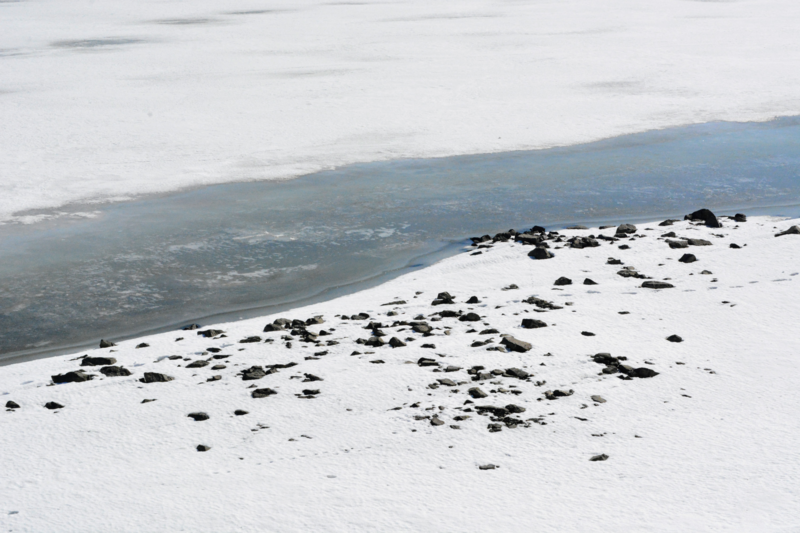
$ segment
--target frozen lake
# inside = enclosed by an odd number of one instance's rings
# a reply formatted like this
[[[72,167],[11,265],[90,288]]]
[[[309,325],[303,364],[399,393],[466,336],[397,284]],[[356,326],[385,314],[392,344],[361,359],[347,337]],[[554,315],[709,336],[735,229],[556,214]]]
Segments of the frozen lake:
[[[704,206],[721,213],[800,215],[800,118],[785,118],[766,123],[712,123],[625,136],[589,144],[547,150],[362,164],[288,180],[218,185],[124,203],[100,205],[75,205],[52,212],[30,212],[39,223],[0,225],[0,364],[96,345],[100,338],[116,339],[174,328],[190,322],[208,323],[260,315],[362,288],[425,265],[462,249],[468,236],[540,225],[552,228],[574,223],[613,223],[675,217]]]

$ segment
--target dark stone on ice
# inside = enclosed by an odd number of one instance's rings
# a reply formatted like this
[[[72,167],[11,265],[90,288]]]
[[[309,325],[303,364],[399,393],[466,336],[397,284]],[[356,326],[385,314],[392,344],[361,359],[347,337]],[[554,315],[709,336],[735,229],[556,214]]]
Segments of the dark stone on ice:
[[[251,398],[264,398],[278,393],[270,388],[263,388],[261,389],[255,389],[251,394]]]
[[[666,241],[671,249],[676,249],[687,248],[688,246],[688,241],[684,240],[668,240]]]
[[[208,414],[204,412],[195,412],[187,415],[187,417],[193,418],[192,419],[197,422],[207,420],[210,418]]]
[[[515,377],[519,379],[526,379],[531,375],[525,371],[518,368],[507,368],[504,374],[510,377]]]
[[[139,381],[143,383],[168,382],[173,380],[175,378],[163,374],[151,372],[145,372],[143,377]]]
[[[642,285],[643,288],[656,289],[661,289],[674,288],[674,285],[665,282],[657,281],[645,281]]]
[[[389,342],[389,344],[392,348],[396,348],[403,347],[407,346],[406,343],[395,337],[392,337]]]
[[[597,285],[597,282],[596,282],[589,278],[586,278],[583,283],[585,285]]]
[[[526,411],[526,408],[514,404],[510,404],[505,406],[505,410],[506,409],[508,413],[512,413],[516,414],[518,413],[522,413]]]
[[[609,257],[607,260],[606,264],[611,265],[622,265],[623,263],[621,260]]]
[[[616,230],[617,235],[618,234],[631,234],[636,233],[637,229],[635,225],[629,224],[621,224]]]
[[[710,210],[706,209],[702,209],[685,216],[683,220],[699,221],[703,221],[707,227],[718,228],[722,227],[717,218]]]
[[[444,421],[440,420],[437,415],[434,415],[431,419],[430,425],[435,426],[439,426],[444,425]]]
[[[571,285],[572,284],[572,280],[563,276],[559,278],[554,282],[554,285],[559,286]]]
[[[674,222],[678,222],[680,220],[673,219],[669,219],[659,223],[659,226],[669,226],[673,225]]]
[[[537,247],[530,251],[527,255],[532,258],[539,260],[553,258],[553,254],[548,250],[544,248]]]
[[[679,336],[674,334],[667,337],[667,340],[671,342],[678,343],[683,342],[683,338]]]
[[[539,298],[532,296],[522,301],[525,303],[531,304],[537,307],[542,309],[557,310],[563,309],[564,308],[553,303]]]
[[[112,365],[116,363],[116,359],[112,357],[84,357],[81,362],[81,366],[101,366]]]
[[[95,376],[84,373],[85,372],[81,370],[79,370],[51,376],[52,381],[57,384],[60,384],[76,382],[82,382],[90,380]]]
[[[308,396],[314,396],[320,394],[320,390],[318,389],[303,389],[301,394]]]
[[[601,455],[597,455],[590,458],[590,461],[606,461],[609,457],[608,455],[604,454],[599,454]]]
[[[745,214],[738,213],[736,214],[735,214],[733,218],[735,222],[737,222],[742,223],[747,222],[747,218]]]
[[[20,405],[13,401],[7,401],[6,405],[4,406],[8,409],[19,409],[20,407]]]
[[[121,377],[130,376],[131,372],[127,369],[123,367],[119,366],[103,366],[99,371],[107,377]]]
[[[238,409],[234,411],[234,415],[239,416],[241,416],[249,414],[249,412],[244,410]]]
[[[45,408],[52,410],[64,408],[64,406],[56,402],[48,402],[45,404]]]
[[[452,387],[457,385],[453,380],[446,378],[441,378],[437,379],[437,381],[440,385]]]
[[[102,338],[98,346],[101,348],[107,348],[111,347],[116,346],[116,344],[110,341],[102,340]]]
[[[710,241],[702,239],[700,239],[689,238],[685,241],[690,245],[693,246],[709,246],[713,244]]]
[[[304,378],[303,382],[307,382],[324,381],[324,379],[315,375],[307,373],[304,373],[305,380]]]
[[[479,304],[480,302],[480,300],[475,296],[471,296],[467,301],[466,303],[469,304]]]
[[[682,263],[692,263],[697,261],[697,259],[695,255],[691,254],[684,254],[678,261]]]
[[[145,343],[140,343],[134,348],[139,349],[150,347],[149,346],[149,344]]]
[[[509,351],[521,352],[525,352],[529,351],[533,346],[529,343],[522,341],[511,336],[505,336],[501,342]]]
[[[267,375],[267,374],[261,366],[253,366],[243,371],[242,378],[244,380],[256,380],[261,379]]]
[[[800,226],[796,225],[794,225],[786,230],[775,235],[775,237],[778,237],[786,235],[800,235]]]
[[[205,452],[210,450],[211,448],[210,446],[204,445],[201,444],[196,447],[196,450],[199,452]]]
[[[197,334],[206,338],[211,338],[221,334],[225,332],[221,330],[210,329],[202,331],[198,331]]]
[[[493,470],[497,468],[498,468],[498,466],[493,464],[487,464],[485,465],[480,465],[479,468],[481,470]]]
[[[598,353],[593,356],[593,361],[599,364],[611,365],[615,365],[619,363],[618,358],[612,356],[608,353]]]
[[[481,320],[481,317],[477,314],[473,312],[471,312],[466,314],[459,317],[459,321],[472,322],[476,322]]]
[[[479,388],[477,387],[473,387],[468,390],[468,394],[473,398],[475,399],[479,399],[488,397],[488,394],[487,394]]]
[[[596,395],[592,395],[591,397],[592,401],[596,402],[597,403],[606,403],[606,401],[602,396]]]
[[[581,335],[586,336],[595,336],[595,333],[587,331],[583,331],[582,330]]]
[[[385,344],[383,340],[382,341],[380,337],[374,336],[368,339],[364,344],[367,346],[376,347],[380,347],[384,345]]]
[[[741,249],[741,246],[735,243],[731,243],[729,246],[730,248],[735,249]]]
[[[560,397],[564,397],[572,395],[574,391],[570,389],[569,391],[563,390],[545,391],[545,397],[549,400],[554,400]]]
[[[538,328],[547,327],[546,323],[540,320],[536,319],[527,318],[522,320],[521,326],[526,329],[534,329]]]
[[[439,366],[439,364],[436,360],[428,358],[422,357],[417,362],[418,366],[422,367],[433,366]]]
[[[659,375],[659,373],[649,368],[645,367],[641,367],[633,370],[629,375],[639,378],[650,378]]]
[[[186,368],[201,368],[206,366],[210,363],[209,362],[204,360],[197,360],[191,363],[187,365],[186,364]]]
[[[261,337],[257,336],[251,336],[246,338],[239,341],[239,343],[256,343],[262,341]]]

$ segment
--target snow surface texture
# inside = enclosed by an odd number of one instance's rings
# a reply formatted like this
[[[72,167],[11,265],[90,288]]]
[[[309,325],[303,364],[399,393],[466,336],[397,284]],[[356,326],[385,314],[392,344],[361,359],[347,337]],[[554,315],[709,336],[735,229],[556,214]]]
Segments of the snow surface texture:
[[[159,0],[0,1],[0,141],[1,221],[30,209],[50,208],[68,203],[125,198],[210,183],[290,177],[354,162],[539,148],[572,144],[667,126],[721,120],[761,120],[800,112],[800,49],[797,45],[800,3],[795,0],[698,1],[677,0],[570,0],[523,2],[459,0],[442,1],[368,2]],[[35,211],[19,222],[37,221]]]
[[[800,531],[800,426],[798,306],[800,299],[800,235],[772,236],[798,222],[760,217],[738,225],[727,219],[719,230],[677,221],[673,226],[639,225],[636,238],[586,249],[551,248],[556,258],[536,261],[526,257],[532,247],[502,242],[471,256],[472,250],[373,289],[284,314],[301,320],[322,314],[325,322],[307,330],[331,332],[317,345],[293,337],[290,350],[281,339],[288,331],[261,333],[276,316],[215,326],[227,335],[204,339],[191,330],[161,334],[90,352],[90,356],[111,356],[134,375],[107,379],[69,355],[0,368],[0,402],[16,401],[21,408],[0,413],[0,527],[5,531],[788,531]],[[627,359],[626,364],[658,371],[654,378],[622,380],[591,359],[599,351]],[[334,316],[363,313],[382,323],[386,338],[408,339],[405,347],[370,348],[353,341],[369,337],[368,320],[343,320]],[[526,412],[509,415],[525,423],[492,433],[476,405],[523,406]],[[474,383],[466,370],[476,364],[489,370],[516,367],[534,375],[529,380],[496,376]],[[534,345],[528,353],[488,351],[502,340],[498,334],[479,334],[491,327]],[[49,386],[51,375],[82,368],[98,375],[93,381]],[[676,287],[664,290],[641,289],[643,280],[618,276],[624,265]],[[236,375],[252,365],[298,363],[251,382]],[[660,236],[667,231],[713,243],[673,251]],[[423,313],[434,333],[427,337],[391,322],[410,320]],[[479,323],[434,316],[445,309],[479,313]],[[542,312],[522,300],[534,294],[563,308]],[[176,378],[168,383],[140,384],[144,372],[160,372]],[[455,305],[430,305],[441,290],[455,295]],[[278,392],[266,398],[252,399],[250,384]],[[548,327],[520,329],[522,318],[542,319]],[[489,396],[465,405],[474,385]],[[574,390],[571,395],[548,401],[545,391]],[[228,354],[197,370],[186,364]],[[440,366],[418,367],[420,357],[433,358]],[[429,387],[445,377],[463,385]],[[210,418],[196,423],[188,413],[206,412]],[[699,260],[688,265],[677,261],[686,252]],[[573,279],[573,285],[553,286],[561,275]],[[320,390],[313,398],[300,398],[304,389]],[[609,255],[624,261],[622,266],[606,265]],[[564,235],[597,234],[597,230],[575,230]],[[43,405],[52,401],[65,406],[53,412]],[[488,346],[470,347],[474,341],[490,339]],[[450,365],[462,368],[452,372],[435,372]],[[261,342],[238,342],[255,334]],[[482,303],[464,303],[474,294]],[[323,381],[303,381],[310,373]],[[676,333],[683,343],[665,340]],[[433,414],[445,424],[432,426]],[[589,461],[605,453],[607,461]],[[599,284],[583,285],[586,276]]]

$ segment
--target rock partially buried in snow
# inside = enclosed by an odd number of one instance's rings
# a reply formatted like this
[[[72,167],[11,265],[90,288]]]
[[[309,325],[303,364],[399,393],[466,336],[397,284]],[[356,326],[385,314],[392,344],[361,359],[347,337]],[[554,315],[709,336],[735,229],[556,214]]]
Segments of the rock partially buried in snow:
[[[123,367],[119,366],[105,366],[100,369],[100,372],[107,377],[121,377],[130,376],[131,372],[127,369]]]
[[[70,383],[77,382],[82,382],[91,380],[94,376],[89,374],[83,373],[85,371],[79,370],[51,376],[53,383],[60,384]]]
[[[670,342],[677,343],[683,342],[683,338],[675,334],[669,336],[666,340]]]
[[[466,314],[459,317],[459,321],[472,322],[476,322],[481,320],[481,317],[477,314],[473,312],[471,312]]]
[[[199,452],[205,452],[210,450],[211,448],[210,446],[204,445],[201,444],[196,447],[196,450]]]
[[[596,462],[597,461],[606,461],[609,457],[608,455],[604,454],[599,454],[601,455],[597,455],[590,458],[590,461]]]
[[[60,409],[64,408],[64,406],[56,402],[48,402],[45,404],[45,408],[52,410]]]
[[[511,336],[505,336],[501,342],[509,351],[522,352],[526,352],[532,349],[532,344],[522,341]]]
[[[260,389],[257,389],[252,392],[251,395],[252,398],[264,398],[273,395],[277,394],[277,392],[270,388],[264,388]]]
[[[554,282],[554,285],[559,286],[571,285],[572,284],[572,280],[563,276],[559,278]]]
[[[547,324],[540,320],[527,318],[522,320],[521,327],[528,329],[533,329],[547,327]]]
[[[101,340],[98,347],[103,348],[107,348],[116,346],[116,344],[110,341],[109,341],[102,339]]]
[[[19,409],[20,407],[20,405],[13,401],[7,401],[5,405],[6,408],[9,409]]]
[[[208,414],[204,412],[195,412],[187,414],[187,417],[191,418],[196,422],[208,420],[210,418]]]
[[[714,213],[707,209],[701,209],[683,217],[684,220],[697,221],[703,221],[706,226],[713,228],[718,228],[722,227]]]
[[[102,366],[111,365],[115,364],[117,360],[112,357],[86,357],[81,360],[81,366]]]
[[[171,381],[175,378],[164,374],[151,372],[145,372],[143,377],[139,381],[142,383],[146,383],[167,382]]]
[[[528,252],[528,257],[538,260],[547,259],[553,258],[555,256],[547,249],[538,247]]]
[[[697,261],[697,259],[695,255],[691,254],[684,254],[678,261],[682,263],[692,263]]]
[[[488,397],[488,394],[487,394],[479,388],[477,387],[473,387],[468,390],[468,394],[473,398],[476,399],[480,399]]]
[[[792,226],[786,230],[775,235],[775,237],[778,237],[788,235],[800,235],[800,226],[796,225]]]
[[[674,288],[674,285],[665,282],[657,281],[645,281],[642,285],[643,288],[656,289],[663,289]]]

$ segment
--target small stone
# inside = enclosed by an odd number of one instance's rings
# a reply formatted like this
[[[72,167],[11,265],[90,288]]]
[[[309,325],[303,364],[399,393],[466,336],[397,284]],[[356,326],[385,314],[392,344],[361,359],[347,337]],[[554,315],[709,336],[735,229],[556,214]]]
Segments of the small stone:
[[[145,372],[143,377],[139,381],[143,383],[168,382],[173,380],[173,377],[158,373],[149,372]]]
[[[581,335],[586,336],[595,336],[595,333],[587,331],[583,331],[582,330]]]
[[[112,347],[117,345],[111,341],[101,340],[99,344],[99,347],[102,348],[107,348]]]
[[[239,343],[257,343],[261,341],[261,337],[257,336],[251,336],[246,338],[239,341]]]
[[[95,376],[87,374],[83,371],[79,370],[51,376],[53,383],[59,384],[83,382],[90,380]]]
[[[548,249],[542,248],[537,247],[529,252],[527,255],[532,258],[537,259],[535,260],[549,259],[554,257],[552,253]]]
[[[604,454],[599,454],[601,455],[597,455],[590,458],[590,461],[606,461],[609,457],[608,455]]]
[[[199,452],[205,452],[210,450],[211,448],[210,446],[204,445],[201,444],[196,447],[196,450]]]
[[[102,366],[111,365],[115,364],[117,360],[112,357],[86,357],[81,360],[81,366]]]
[[[747,218],[745,214],[738,213],[733,216],[735,222],[742,223],[747,222]]]
[[[389,342],[389,345],[393,348],[407,347],[406,343],[395,337],[392,337]]]
[[[606,403],[606,401],[602,396],[596,395],[592,395],[591,398],[594,402],[599,403]]]
[[[157,400],[155,399],[144,399],[139,403],[143,404],[153,402]]]
[[[46,408],[52,410],[64,408],[64,406],[56,402],[47,402],[45,405]]]
[[[639,378],[651,378],[659,375],[659,373],[649,368],[645,367],[641,367],[639,368],[635,368],[629,375]]]
[[[119,366],[103,366],[99,371],[107,377],[121,377],[130,376],[131,372],[127,369],[123,367]]]
[[[480,302],[480,300],[475,296],[471,296],[467,301],[466,303],[469,304],[479,304]]]
[[[563,276],[559,278],[554,282],[554,285],[559,286],[571,285],[572,284],[572,280]]]
[[[589,278],[585,278],[585,279],[583,283],[585,285],[597,285],[598,283]]]
[[[741,249],[741,246],[735,243],[732,243],[728,246],[732,249]]]
[[[234,415],[239,416],[241,416],[249,414],[249,412],[244,410],[238,409],[234,411]]]
[[[136,349],[140,349],[149,347],[149,344],[145,343],[141,343],[135,346]]]
[[[195,412],[187,415],[187,417],[191,418],[196,422],[208,420],[210,418],[208,414],[204,412]]]
[[[498,466],[493,464],[487,464],[485,465],[480,465],[479,468],[481,470],[493,470],[497,468],[498,468]]]
[[[278,393],[270,388],[263,388],[261,389],[255,389],[251,394],[251,398],[264,398]]]
[[[20,405],[13,401],[7,401],[6,405],[4,406],[8,409],[19,409],[20,407]]]
[[[645,281],[642,285],[643,288],[656,289],[661,289],[674,288],[674,285],[665,282],[657,281]]]
[[[533,346],[529,343],[522,341],[510,336],[505,336],[501,342],[508,350],[523,353],[529,351]]]
[[[692,263],[697,261],[697,259],[695,255],[691,254],[684,254],[678,261],[682,263]]]
[[[547,327],[547,324],[540,320],[527,318],[522,320],[521,326],[526,329],[533,329]]]
[[[267,375],[267,374],[261,366],[253,366],[243,371],[242,378],[244,380],[256,380],[261,379]]]
[[[198,360],[186,365],[186,368],[201,368],[206,366],[210,363],[209,362],[204,360]]]
[[[471,312],[466,314],[459,317],[459,321],[468,322],[476,322],[481,320],[481,317],[477,314],[473,312]]]
[[[442,385],[447,386],[453,387],[458,385],[452,380],[447,378],[440,378],[442,379],[437,379],[437,382]]]
[[[707,227],[718,228],[722,227],[714,213],[707,209],[702,209],[685,216],[683,220],[698,221],[703,221]]]
[[[473,387],[468,390],[468,394],[473,398],[476,399],[480,399],[488,397],[488,394],[487,394],[479,388],[477,387]]]
[[[440,420],[437,415],[434,415],[431,419],[430,425],[435,426],[439,426],[444,425],[444,421]]]
[[[683,338],[677,335],[674,334],[669,336],[666,340],[670,342],[677,343],[683,342]]]

